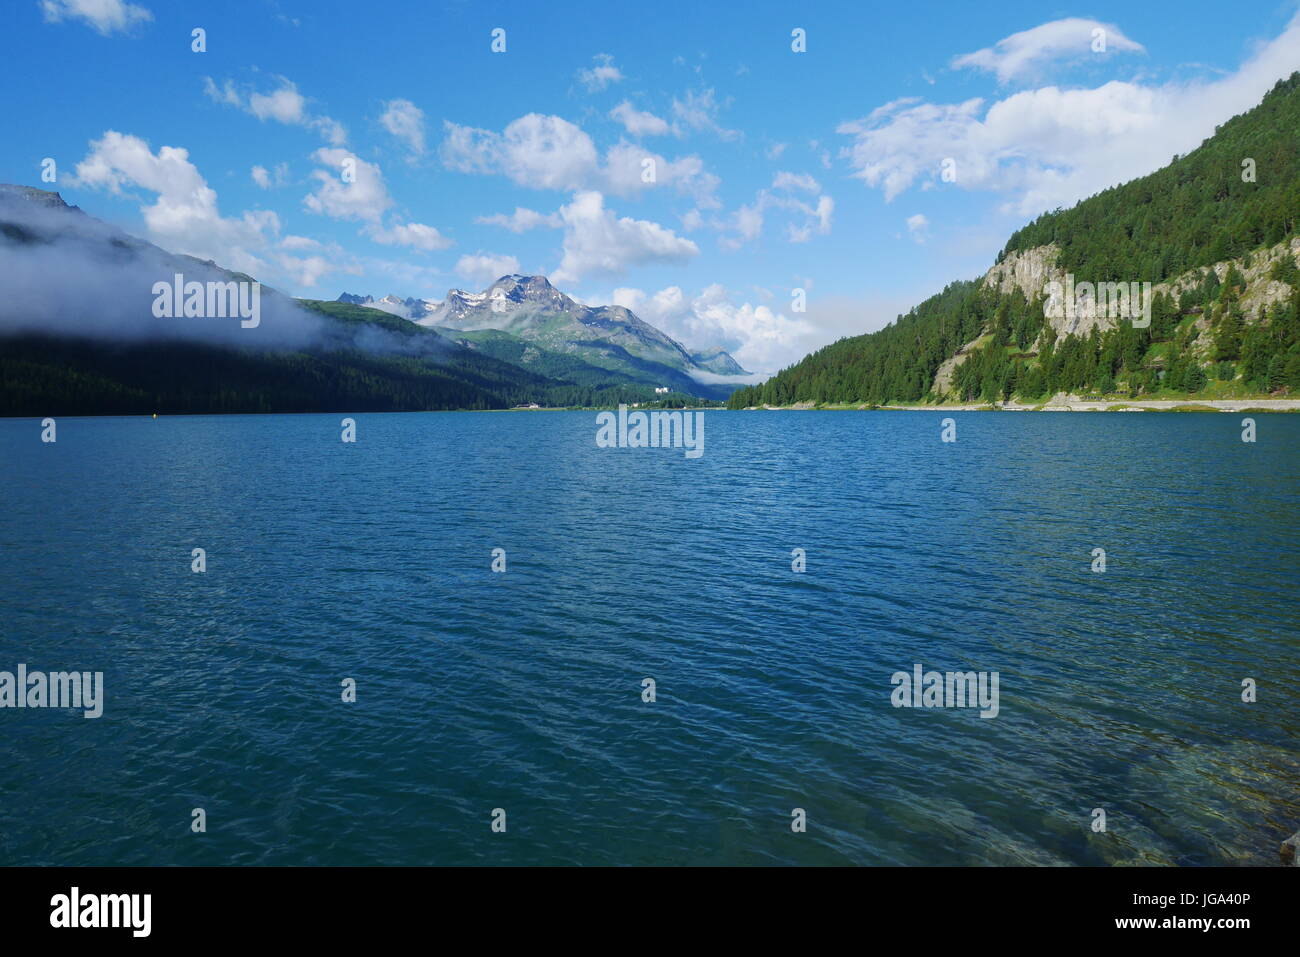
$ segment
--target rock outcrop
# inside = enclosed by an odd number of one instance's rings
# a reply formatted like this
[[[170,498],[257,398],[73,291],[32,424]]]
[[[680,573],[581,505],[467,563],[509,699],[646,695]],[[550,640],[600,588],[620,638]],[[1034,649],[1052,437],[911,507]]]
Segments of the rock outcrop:
[[[1275,263],[1288,256],[1300,267],[1300,237],[1295,237],[1244,258],[1219,262],[1210,267],[1222,282],[1233,265],[1246,281],[1246,287],[1239,301],[1246,322],[1256,322],[1272,306],[1285,300],[1293,293],[1289,285],[1270,278]],[[1010,295],[1018,291],[1028,300],[1043,297],[1049,282],[1066,283],[1066,271],[1057,264],[1061,250],[1054,244],[1011,252],[985,274],[983,284],[1001,294]],[[1048,317],[1047,321],[1058,345],[1067,335],[1088,336],[1094,327],[1103,332],[1116,326],[1117,321],[1104,314],[1084,315]],[[1164,294],[1177,298],[1185,291],[1201,284],[1206,268],[1189,270],[1172,280],[1152,285],[1151,295]],[[962,345],[962,349],[939,367],[932,386],[935,394],[946,395],[950,389],[954,372],[979,340]],[[1196,321],[1197,337],[1190,347],[1204,358],[1209,358],[1210,344],[1202,334],[1209,328],[1209,319],[1202,317]]]

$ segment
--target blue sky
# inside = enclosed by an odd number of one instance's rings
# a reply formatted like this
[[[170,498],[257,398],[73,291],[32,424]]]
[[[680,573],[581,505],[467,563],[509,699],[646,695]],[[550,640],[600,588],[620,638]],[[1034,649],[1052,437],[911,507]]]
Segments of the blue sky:
[[[278,0],[191,3],[150,0],[13,0],[5,5],[0,41],[7,133],[0,155],[0,180],[58,189],[68,201],[172,250],[215,259],[296,295],[332,299],[344,291],[441,299],[449,287],[478,290],[503,272],[541,273],[583,302],[625,304],[693,348],[722,344],[750,369],[770,373],[831,340],[879,327],[952,279],[982,274],[1012,231],[1040,212],[1157,168],[1193,146],[1300,64],[1300,28],[1293,0],[1227,9],[1207,2],[1093,3],[1085,7],[917,2],[891,5],[752,2],[739,11],[720,4],[346,2]],[[40,182],[45,158],[58,164],[55,184]],[[206,52],[193,52],[192,29],[206,30]],[[806,30],[806,53],[791,50],[795,28]],[[490,49],[496,28],[505,30],[505,53]],[[806,291],[806,311],[795,309],[795,288]]]

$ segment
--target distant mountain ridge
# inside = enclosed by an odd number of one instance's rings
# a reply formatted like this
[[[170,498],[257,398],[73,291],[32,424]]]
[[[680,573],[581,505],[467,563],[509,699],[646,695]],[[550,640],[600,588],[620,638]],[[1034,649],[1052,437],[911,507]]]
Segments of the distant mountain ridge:
[[[750,375],[729,353],[719,347],[693,352],[622,306],[587,307],[555,288],[545,276],[504,275],[478,294],[453,287],[442,301],[386,296],[380,299],[343,292],[338,301],[384,309],[474,347],[502,349],[505,335],[543,354],[567,357],[646,384],[690,391],[721,385],[724,398],[731,390],[717,378]]]

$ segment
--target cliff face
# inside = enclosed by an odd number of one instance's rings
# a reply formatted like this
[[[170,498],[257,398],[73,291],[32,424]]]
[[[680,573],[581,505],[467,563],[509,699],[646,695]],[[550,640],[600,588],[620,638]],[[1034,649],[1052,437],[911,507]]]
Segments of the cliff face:
[[[963,345],[956,354],[946,360],[939,366],[934,379],[932,390],[936,395],[947,395],[952,387],[953,376],[956,369],[967,357],[972,350],[980,343],[982,336]]]
[[[1293,238],[1243,258],[1219,262],[1210,267],[1222,282],[1233,266],[1245,278],[1246,286],[1239,303],[1246,322],[1256,322],[1269,309],[1287,299],[1293,291],[1287,284],[1270,278],[1275,263],[1288,257],[1300,267],[1300,237]],[[1050,282],[1065,283],[1067,273],[1057,265],[1060,248],[1052,244],[1009,253],[983,276],[982,284],[1005,296],[1019,291],[1028,300],[1044,297],[1044,290]],[[1088,336],[1095,327],[1102,332],[1115,327],[1118,321],[1105,315],[1062,316],[1046,320],[1056,335],[1056,345],[1068,335]],[[951,386],[953,373],[980,339],[964,344],[959,352],[944,362],[935,375],[932,389],[938,394],[947,394]],[[1152,285],[1151,293],[1178,296],[1201,283],[1205,269],[1192,269],[1170,281]],[[1190,347],[1204,358],[1209,355],[1210,343],[1204,333],[1209,327],[1208,319],[1202,315],[1195,324],[1199,334]]]
[[[1247,321],[1256,321],[1264,310],[1286,299],[1291,290],[1286,284],[1269,278],[1273,264],[1288,256],[1300,266],[1300,236],[1244,258],[1218,262],[1211,267],[1222,281],[1233,265],[1248,283],[1239,303]],[[1005,295],[1019,290],[1028,300],[1041,295],[1049,282],[1065,282],[1065,271],[1056,265],[1059,250],[1054,244],[1011,253],[986,273],[982,283]],[[1058,341],[1069,334],[1088,335],[1094,326],[1103,331],[1115,327],[1116,321],[1105,316],[1064,318],[1049,319]],[[1170,281],[1152,285],[1152,295],[1162,293],[1177,296],[1189,288],[1199,285],[1204,274],[1203,269],[1192,269]]]

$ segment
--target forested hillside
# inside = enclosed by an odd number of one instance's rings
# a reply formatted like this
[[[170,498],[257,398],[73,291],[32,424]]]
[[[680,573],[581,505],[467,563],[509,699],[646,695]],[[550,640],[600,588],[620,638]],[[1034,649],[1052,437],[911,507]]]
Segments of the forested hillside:
[[[0,411],[7,415],[105,414],[369,411],[496,409],[531,403],[547,406],[602,406],[655,399],[649,386],[614,387],[577,384],[527,372],[509,363],[462,348],[415,324],[379,311],[340,303],[299,300],[300,305],[325,315],[349,333],[372,325],[386,335],[429,341],[412,344],[410,354],[379,353],[352,348],[276,351],[225,348],[177,341],[118,343],[27,334],[0,338]],[[685,396],[658,397],[660,401],[693,403]]]
[[[1295,242],[1300,199],[1300,75],[1278,83],[1258,107],[1223,124],[1205,144],[1156,173],[1100,193],[1067,210],[1045,214],[1013,235],[997,261],[1034,254],[1080,280],[1164,283],[1152,299],[1150,327],[1135,328],[1124,318],[1082,334],[1061,331],[1046,319],[1040,290],[1002,289],[994,282],[957,281],[878,332],[840,340],[814,353],[761,385],[738,390],[729,401],[730,408],[812,402],[836,404],[963,400],[1042,400],[1058,392],[1138,397],[1257,394],[1300,390],[1300,242]],[[934,388],[941,366],[947,374],[941,390]]]
[[[1230,119],[1195,151],[1148,176],[1108,189],[1068,210],[1045,214],[1012,235],[999,259],[1011,252],[1055,243],[1061,248],[1060,266],[1084,280],[1099,281],[1121,276],[1160,283],[1190,269],[1239,258],[1262,246],[1272,246],[1297,233],[1300,206],[1300,72],[1277,85],[1254,110]]]

